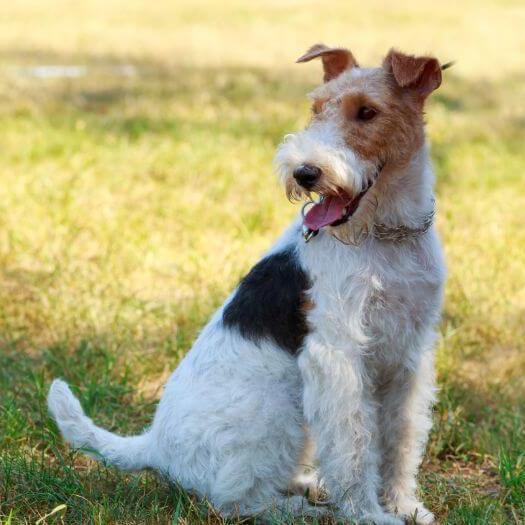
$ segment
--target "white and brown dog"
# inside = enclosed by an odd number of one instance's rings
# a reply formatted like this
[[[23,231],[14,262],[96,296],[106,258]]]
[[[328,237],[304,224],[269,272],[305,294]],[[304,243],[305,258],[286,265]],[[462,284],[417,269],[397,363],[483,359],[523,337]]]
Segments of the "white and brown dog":
[[[432,523],[433,516],[416,497],[416,477],[431,424],[430,411],[435,392],[432,348],[440,312],[445,271],[440,243],[432,222],[434,211],[433,176],[424,130],[424,101],[441,83],[441,66],[435,58],[410,56],[391,50],[379,68],[361,68],[349,50],[315,45],[298,62],[322,58],[325,83],[313,91],[313,115],[307,129],[286,137],[275,158],[289,198],[300,198],[315,193],[319,195],[248,274],[205,327],[192,348],[168,381],[151,427],[139,436],[121,437],[98,427],[84,413],[64,381],[55,380],[49,394],[49,408],[64,436],[74,447],[89,449],[111,464],[126,470],[153,468],[210,502],[225,515],[250,515],[278,509],[307,514],[333,509],[344,519],[394,525],[411,516],[418,523]],[[301,462],[317,464],[332,507],[316,507],[287,491]],[[304,458],[305,451],[314,449],[314,457]],[[306,446],[309,438],[316,447]]]

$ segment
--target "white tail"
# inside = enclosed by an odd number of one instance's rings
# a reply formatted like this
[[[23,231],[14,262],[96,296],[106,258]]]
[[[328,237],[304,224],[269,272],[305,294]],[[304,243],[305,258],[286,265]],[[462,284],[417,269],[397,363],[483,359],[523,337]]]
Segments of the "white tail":
[[[85,415],[78,400],[73,394],[66,383],[57,378],[52,384],[48,396],[48,408],[64,437],[74,448],[84,449],[87,454],[93,457],[110,463],[124,470],[139,470],[149,466],[148,459],[150,446],[148,433],[137,436],[127,437],[122,437],[98,427]]]

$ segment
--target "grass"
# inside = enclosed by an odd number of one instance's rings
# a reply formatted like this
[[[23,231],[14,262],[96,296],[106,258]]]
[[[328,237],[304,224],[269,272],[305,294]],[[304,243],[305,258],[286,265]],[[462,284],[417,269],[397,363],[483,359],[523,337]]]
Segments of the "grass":
[[[88,413],[104,426],[123,432],[137,432],[149,423],[164,380],[190,346],[195,334],[237,281],[295,213],[270,173],[273,150],[284,134],[305,125],[308,113],[306,94],[320,78],[317,66],[294,66],[292,61],[317,40],[350,45],[360,61],[376,61],[393,44],[408,51],[433,51],[443,60],[458,60],[428,108],[428,126],[436,169],[439,208],[438,225],[445,244],[449,274],[438,354],[440,397],[435,413],[435,423],[421,477],[423,499],[445,524],[516,524],[525,522],[525,194],[523,178],[525,127],[525,87],[520,50],[525,44],[523,3],[516,1],[400,3],[337,1],[322,10],[314,2],[184,2],[92,1],[74,4],[58,0],[29,0],[3,5],[0,15],[0,117],[1,121],[0,214],[0,523],[215,523],[221,521],[204,505],[149,473],[124,476],[65,448],[46,412],[45,397],[51,378],[61,375],[73,385]],[[43,63],[87,66],[88,75],[76,78],[32,78],[26,69]]]

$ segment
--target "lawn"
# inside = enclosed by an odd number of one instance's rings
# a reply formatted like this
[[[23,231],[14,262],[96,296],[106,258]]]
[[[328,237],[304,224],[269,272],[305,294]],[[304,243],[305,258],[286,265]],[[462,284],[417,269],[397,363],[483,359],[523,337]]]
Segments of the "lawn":
[[[525,7],[522,1],[360,2],[349,0],[320,4],[312,1],[107,1],[22,0],[1,5],[0,19],[0,523],[219,523],[212,510],[151,474],[125,475],[90,460],[64,446],[46,411],[45,398],[51,378],[62,376],[73,386],[88,413],[102,426],[124,433],[137,433],[150,421],[163,384],[211,313],[297,211],[286,199],[272,172],[272,153],[284,134],[304,126],[309,114],[306,94],[321,79],[318,64],[294,65],[294,59],[316,41],[348,45],[362,63],[377,63],[391,45],[412,52],[434,52],[442,61],[457,60],[428,106],[427,119],[437,177],[438,227],[445,245],[449,274],[438,348],[439,397],[428,452],[421,473],[422,498],[444,524],[525,524],[525,140]],[[45,65],[65,66],[69,69],[34,69]]]

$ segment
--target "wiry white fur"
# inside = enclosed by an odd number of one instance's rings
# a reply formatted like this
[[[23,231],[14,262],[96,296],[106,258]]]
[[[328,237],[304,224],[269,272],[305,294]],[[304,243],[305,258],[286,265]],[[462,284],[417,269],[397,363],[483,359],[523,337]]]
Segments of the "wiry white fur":
[[[417,499],[415,478],[430,427],[430,406],[435,394],[432,352],[435,325],[439,316],[444,278],[444,265],[439,241],[433,229],[413,241],[396,244],[369,238],[359,247],[345,246],[324,230],[307,245],[302,241],[299,219],[285,232],[272,251],[294,245],[302,266],[313,282],[309,294],[315,307],[307,314],[311,329],[298,360],[268,340],[255,344],[222,324],[222,308],[217,312],[169,380],[150,429],[140,436],[123,438],[94,426],[62,380],[54,381],[49,394],[49,408],[66,439],[75,447],[86,447],[122,469],[155,468],[190,491],[208,499],[225,515],[280,511],[309,514],[324,510],[312,507],[300,496],[285,496],[305,449],[305,425],[315,444],[320,472],[334,508],[345,518],[384,524],[401,524],[404,517],[413,516],[419,524],[431,523],[434,517]],[[285,174],[311,158],[314,164],[324,163],[347,185],[359,186],[369,167],[349,151],[342,152],[330,128],[318,127],[309,134],[301,133],[288,140],[277,156]],[[394,178],[400,182],[376,212],[382,221],[412,225],[433,207],[431,168],[426,147],[417,152],[410,166]]]
[[[301,496],[284,496],[298,466],[305,440],[302,407],[302,379],[294,357],[267,341],[257,345],[244,339],[234,331],[222,327],[222,308],[205,328],[190,351],[169,380],[150,429],[138,437],[120,437],[99,428],[84,414],[77,400],[63,381],[55,379],[49,392],[48,406],[66,440],[76,448],[84,448],[93,455],[126,470],[150,467],[156,469],[188,490],[208,499],[225,515],[249,515],[264,512],[319,513],[325,510],[311,508]]]

